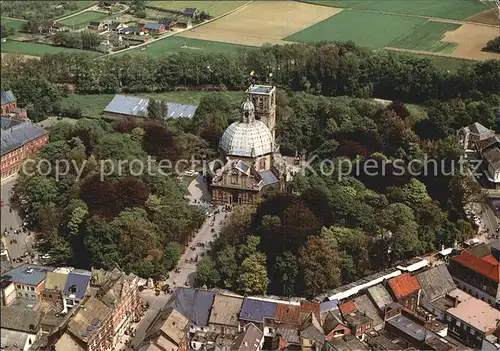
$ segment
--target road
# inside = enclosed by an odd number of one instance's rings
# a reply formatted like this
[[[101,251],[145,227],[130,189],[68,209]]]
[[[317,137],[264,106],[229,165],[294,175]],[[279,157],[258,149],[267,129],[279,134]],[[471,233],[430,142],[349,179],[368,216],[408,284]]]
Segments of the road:
[[[11,260],[20,256],[29,250],[28,246],[31,246],[32,240],[33,239],[32,235],[28,236],[27,233],[14,234],[13,230],[19,228],[23,222],[15,210],[10,211],[10,197],[17,178],[15,177],[6,181],[1,184],[1,199],[2,203],[1,214],[1,224],[0,226],[2,234],[2,239],[9,253]],[[3,235],[6,227],[8,231],[8,236]],[[17,244],[10,241],[13,239],[17,240]]]
[[[173,271],[169,273],[169,277],[166,282],[171,287],[184,286],[187,281],[189,286],[193,286],[196,269],[195,258],[201,259],[209,247],[208,243],[214,239],[214,234],[219,232],[222,225],[228,213],[221,211],[219,213],[210,215],[197,233],[181,257],[177,266],[180,272]],[[151,305],[145,315],[139,323],[134,326],[136,333],[132,340],[132,345],[136,346],[140,343],[144,336],[145,332],[157,314],[167,303],[170,295],[162,292],[156,297],[154,289],[145,289],[141,293],[144,302],[148,302]],[[188,189],[188,199],[191,204],[203,207],[210,213],[213,213],[215,209],[210,203],[211,199],[207,184],[203,180],[203,176],[200,175],[189,184]],[[116,348],[119,349],[126,349],[123,343]],[[205,247],[197,246],[196,243],[206,243]],[[194,250],[190,249],[194,246]]]

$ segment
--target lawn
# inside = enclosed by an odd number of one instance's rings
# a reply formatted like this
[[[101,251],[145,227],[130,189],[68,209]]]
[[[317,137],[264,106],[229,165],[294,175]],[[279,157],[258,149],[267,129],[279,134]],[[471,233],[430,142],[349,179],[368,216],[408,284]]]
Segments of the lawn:
[[[179,36],[172,36],[157,41],[147,45],[147,49],[142,52],[141,47],[125,51],[117,55],[129,54],[133,55],[138,54],[144,54],[151,56],[159,57],[178,52],[201,52],[205,53],[224,52],[236,52],[254,48],[254,47],[218,42],[196,39],[186,38]]]
[[[445,32],[449,31],[453,31],[459,28],[460,25],[450,23],[438,22],[427,22],[422,24],[406,35],[398,38],[387,46],[398,48],[427,51],[449,53],[453,52],[457,45],[456,43],[444,42],[440,40],[443,39]]]
[[[116,94],[83,95],[73,94],[65,98],[62,101],[63,106],[68,106],[72,104],[76,104],[82,108],[82,115],[89,117],[98,117],[107,105],[113,98]],[[193,105],[197,105],[202,97],[212,92],[200,91],[180,91],[178,92],[146,93],[128,94],[130,95],[148,98],[152,98],[165,101]],[[238,104],[244,99],[244,92],[233,91],[218,92],[228,97],[233,104]]]
[[[207,12],[211,17],[216,17],[235,9],[249,1],[178,1],[174,0],[172,1],[153,1],[149,3],[149,5],[161,8],[172,10],[182,11],[186,8],[197,8],[198,10]]]
[[[69,53],[83,53],[95,56],[99,56],[103,54],[93,51],[87,51],[76,49],[55,46],[44,44],[35,43],[29,42],[24,42],[11,40],[7,40],[6,42],[1,44],[1,52],[16,52],[27,55],[38,56],[42,56],[48,54],[53,54],[62,52]]]
[[[107,17],[107,14],[99,12],[91,11],[87,11],[75,16],[73,16],[64,20],[60,21],[61,24],[71,27],[82,27],[87,25],[92,21],[97,21],[105,17]]]
[[[85,9],[93,6],[97,4],[99,2],[95,1],[79,0],[77,1],[73,1],[74,6],[76,6],[76,8],[71,10],[65,10],[63,14],[59,16],[58,15],[55,19],[64,17],[77,12],[81,11]]]
[[[488,9],[494,5],[485,3],[475,0],[361,0],[305,0],[303,1],[327,6],[353,8],[354,9],[367,10],[396,13],[427,16],[450,19],[462,20]]]
[[[409,33],[416,27],[424,23],[426,19],[394,15],[362,12],[351,10],[345,10],[327,19],[283,39],[288,41],[299,42],[340,41],[346,41],[350,40],[359,45],[375,49],[387,46],[396,39]]]

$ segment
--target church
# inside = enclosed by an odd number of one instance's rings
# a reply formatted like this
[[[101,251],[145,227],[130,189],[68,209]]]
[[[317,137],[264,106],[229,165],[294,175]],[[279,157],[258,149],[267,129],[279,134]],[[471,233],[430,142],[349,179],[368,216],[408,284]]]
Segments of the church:
[[[286,163],[279,151],[279,147],[275,142],[276,106],[276,86],[253,85],[247,89],[247,99],[242,104],[240,110],[240,119],[229,126],[224,132],[219,142],[220,160],[223,166],[213,172],[211,183],[212,199],[213,203],[221,205],[255,204],[264,190],[268,187],[274,187],[283,188],[288,175]]]

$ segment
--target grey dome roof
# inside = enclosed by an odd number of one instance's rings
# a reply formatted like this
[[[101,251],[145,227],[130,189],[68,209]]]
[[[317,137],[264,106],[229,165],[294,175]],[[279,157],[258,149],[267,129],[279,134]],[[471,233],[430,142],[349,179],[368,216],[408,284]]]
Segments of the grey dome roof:
[[[219,148],[229,156],[252,157],[258,157],[273,152],[273,140],[271,132],[263,122],[258,120],[253,120],[249,121],[239,121],[232,124],[227,128],[220,139]]]

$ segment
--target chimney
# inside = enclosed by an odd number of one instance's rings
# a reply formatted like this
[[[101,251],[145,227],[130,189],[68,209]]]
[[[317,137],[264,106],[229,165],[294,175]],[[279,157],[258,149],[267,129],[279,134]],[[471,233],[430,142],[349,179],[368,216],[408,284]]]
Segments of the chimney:
[[[453,307],[457,307],[459,303],[459,301],[458,297],[454,297],[453,300]]]

